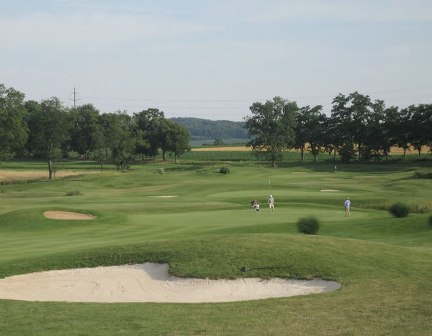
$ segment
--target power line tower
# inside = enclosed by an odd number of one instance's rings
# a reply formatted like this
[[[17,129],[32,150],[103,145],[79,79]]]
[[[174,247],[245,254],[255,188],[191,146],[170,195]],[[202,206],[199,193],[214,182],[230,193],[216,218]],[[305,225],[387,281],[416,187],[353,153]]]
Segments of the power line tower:
[[[77,99],[77,93],[75,87],[74,87],[73,91],[72,95],[73,93],[73,98],[70,100],[73,100],[73,108],[76,108],[76,102],[80,99]]]

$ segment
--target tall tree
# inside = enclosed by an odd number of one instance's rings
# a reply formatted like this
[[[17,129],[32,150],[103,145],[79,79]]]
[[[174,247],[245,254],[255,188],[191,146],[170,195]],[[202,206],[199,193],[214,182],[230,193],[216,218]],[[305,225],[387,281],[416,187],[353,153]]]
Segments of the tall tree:
[[[412,137],[412,144],[415,150],[417,150],[419,158],[421,155],[421,153],[424,146],[429,146],[431,149],[432,141],[432,104],[419,104],[421,105],[409,107],[413,110],[412,117],[412,124],[413,128]]]
[[[12,88],[7,88],[2,84],[0,84],[0,159],[8,159],[14,156],[16,152],[22,149],[26,142],[28,134],[28,129],[25,121],[26,113],[24,102],[24,94]]]
[[[165,139],[164,143],[166,144],[166,150],[174,154],[174,160],[176,164],[178,158],[182,154],[189,150],[190,150],[190,137],[188,129],[186,127],[166,119],[166,129],[167,131],[165,135]]]
[[[365,113],[364,120],[361,122],[364,129],[362,136],[359,143],[359,159],[366,161],[373,159],[379,160],[383,157],[388,157],[392,143],[391,135],[388,128],[386,126],[386,113],[384,101],[380,100],[376,100],[371,106],[372,110]]]
[[[163,140],[163,130],[162,130],[164,123],[164,113],[158,109],[153,108],[149,108],[138,113],[134,113],[133,117],[135,125],[137,129],[136,134],[140,134],[141,136],[138,148],[144,155],[157,157],[156,156]]]
[[[30,139],[32,142],[31,147],[36,151],[43,155],[47,161],[49,178],[50,180],[54,176],[55,170],[54,164],[56,159],[60,156],[60,150],[61,146],[69,137],[69,131],[70,127],[67,112],[58,98],[53,97],[53,98],[41,101],[40,105],[32,103],[27,105],[31,108],[29,116],[29,125],[32,137]]]
[[[322,105],[318,105],[310,109],[310,106],[301,107],[297,114],[296,137],[296,143],[302,143],[301,148],[301,158],[303,162],[303,152],[307,144],[307,148],[313,156],[315,161],[317,161],[317,157],[319,153],[324,142],[323,131],[324,130],[325,116],[322,112]]]
[[[355,154],[354,143],[355,143],[354,134],[355,133],[352,110],[349,106],[349,102],[350,98],[340,93],[338,96],[334,98],[332,104],[333,104],[330,119],[331,119],[330,123],[335,134],[332,137],[334,148],[339,152],[342,161],[347,162],[354,158]]]
[[[347,107],[351,112],[352,120],[352,133],[355,146],[356,145],[358,153],[358,158],[361,159],[364,152],[365,142],[367,141],[369,124],[368,124],[371,119],[376,119],[372,116],[373,112],[372,103],[370,97],[367,95],[362,95],[356,91],[348,96],[348,101],[349,103]]]
[[[70,114],[72,125],[70,133],[71,137],[70,142],[70,149],[87,158],[90,152],[94,150],[98,140],[97,137],[100,133],[100,126],[98,122],[99,112],[92,104],[86,104],[70,110]]]
[[[410,150],[412,138],[413,130],[412,119],[412,115],[414,106],[410,106],[412,107],[402,109],[396,119],[393,130],[395,138],[395,142],[399,148],[403,148],[403,157],[405,161],[406,156],[406,152]]]
[[[276,167],[276,162],[282,159],[282,154],[284,150],[294,144],[295,115],[298,110],[297,104],[289,101],[280,97],[275,97],[272,101],[268,100],[264,104],[256,101],[250,108],[252,115],[244,118],[248,130],[252,140],[247,143],[247,146],[252,148],[253,152],[258,157],[262,157],[271,162],[272,167]]]
[[[107,140],[110,150],[112,159],[118,170],[127,170],[134,153],[136,140],[133,136],[133,122],[131,117],[125,112],[118,112],[104,115],[107,129]]]

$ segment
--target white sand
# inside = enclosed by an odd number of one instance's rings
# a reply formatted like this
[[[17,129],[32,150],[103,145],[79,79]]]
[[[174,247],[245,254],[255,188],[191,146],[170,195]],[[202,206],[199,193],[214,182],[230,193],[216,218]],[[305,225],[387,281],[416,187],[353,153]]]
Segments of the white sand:
[[[329,189],[324,189],[320,190],[320,192],[338,192],[341,190]]]
[[[231,302],[311,294],[337,290],[341,287],[339,283],[333,281],[315,280],[309,281],[289,280],[277,278],[265,280],[255,278],[228,280],[188,279],[175,277],[168,274],[168,264],[143,263],[145,264],[50,271],[8,277],[0,280],[0,299],[6,299],[32,301],[102,302],[167,302],[190,303],[213,302]]]

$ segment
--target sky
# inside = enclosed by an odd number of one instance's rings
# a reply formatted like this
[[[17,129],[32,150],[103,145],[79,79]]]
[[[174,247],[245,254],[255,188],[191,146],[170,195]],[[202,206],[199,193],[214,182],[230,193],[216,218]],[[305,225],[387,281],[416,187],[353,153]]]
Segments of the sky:
[[[101,113],[125,111],[131,114],[149,108],[159,108],[168,117],[192,117],[216,120],[240,121],[250,114],[249,107],[255,102],[263,102],[279,96],[303,106],[323,105],[323,112],[330,114],[332,100],[340,93],[347,95],[355,91],[384,100],[387,106],[405,107],[412,104],[432,103],[432,0],[221,0],[217,1],[179,0],[75,0],[0,0],[0,83],[25,93],[26,100],[42,100],[56,96],[67,106],[73,106],[74,102],[78,105],[92,103]]]

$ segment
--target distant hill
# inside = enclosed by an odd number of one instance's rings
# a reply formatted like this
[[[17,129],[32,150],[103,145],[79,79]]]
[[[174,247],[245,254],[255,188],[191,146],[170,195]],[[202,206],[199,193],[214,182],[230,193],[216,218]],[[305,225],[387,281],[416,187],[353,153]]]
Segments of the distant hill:
[[[188,117],[178,117],[174,118],[171,118],[172,121],[181,125],[187,128],[191,136],[191,140],[202,140],[225,139],[248,139],[249,135],[244,122],[239,122],[224,120],[220,120],[216,121],[204,119]]]

